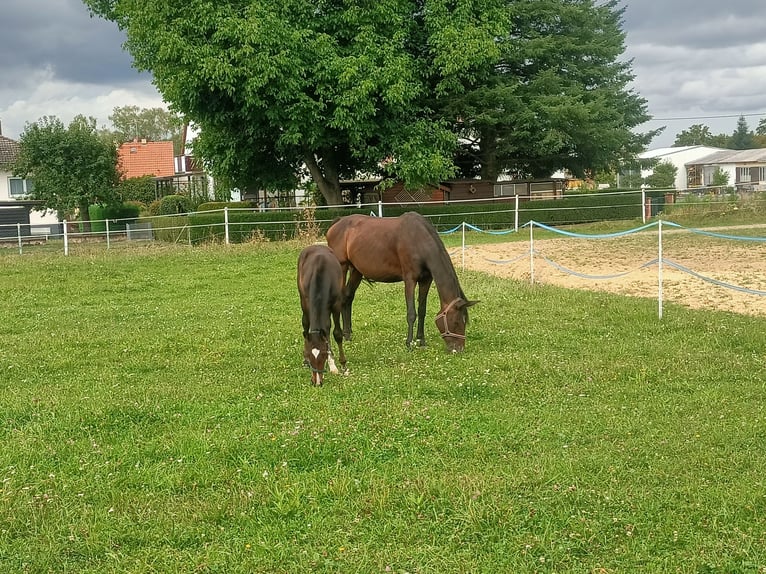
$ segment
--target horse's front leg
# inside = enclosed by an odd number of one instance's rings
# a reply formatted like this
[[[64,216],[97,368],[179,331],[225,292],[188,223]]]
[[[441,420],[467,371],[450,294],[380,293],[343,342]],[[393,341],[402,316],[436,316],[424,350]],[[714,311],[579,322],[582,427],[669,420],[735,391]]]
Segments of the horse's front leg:
[[[432,280],[430,278],[419,281],[418,288],[418,325],[417,327],[416,338],[419,342],[420,346],[426,346],[426,341],[424,332],[427,307],[427,299]]]
[[[310,327],[310,320],[309,315],[305,307],[302,311],[302,322],[304,343],[303,356],[303,364],[308,367],[310,365],[309,360],[309,347],[308,334]]]
[[[414,298],[415,282],[405,280],[405,297],[407,313],[406,314],[408,329],[406,344],[407,348],[411,350],[411,346],[413,338],[413,330],[416,314]]]
[[[350,266],[347,280],[343,289],[342,317],[343,325],[342,331],[346,340],[351,340],[352,336],[352,306],[356,291],[362,280],[362,274],[354,268]]]

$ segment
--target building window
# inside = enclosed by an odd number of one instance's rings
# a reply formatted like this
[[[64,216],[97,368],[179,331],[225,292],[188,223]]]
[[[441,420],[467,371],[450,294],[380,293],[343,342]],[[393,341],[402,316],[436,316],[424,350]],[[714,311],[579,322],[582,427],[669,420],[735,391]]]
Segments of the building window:
[[[759,182],[766,182],[766,167],[760,167],[759,170]]]
[[[749,183],[751,180],[751,172],[749,167],[738,167],[737,170],[737,176],[736,183]]]
[[[519,195],[527,195],[527,187],[526,183],[516,184],[510,183],[494,184],[494,197],[505,197]]]
[[[23,198],[33,191],[34,187],[32,181],[20,178],[9,178],[9,196],[12,198]]]

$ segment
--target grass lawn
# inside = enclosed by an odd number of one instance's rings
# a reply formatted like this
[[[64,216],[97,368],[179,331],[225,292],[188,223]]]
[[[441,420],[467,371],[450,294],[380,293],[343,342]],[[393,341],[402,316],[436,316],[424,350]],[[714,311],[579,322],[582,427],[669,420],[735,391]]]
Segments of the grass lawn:
[[[302,364],[300,314],[295,276],[298,243],[103,251],[66,257],[58,253],[2,254],[0,318],[0,572],[102,573],[189,572],[396,572],[400,573],[537,572],[766,572],[766,326],[763,319],[674,307],[659,321],[655,301],[542,286],[459,272],[467,297],[482,300],[472,311],[465,354],[447,355],[433,323],[439,302],[434,289],[429,302],[428,347],[410,352],[404,348],[406,326],[402,284],[361,286],[355,304],[355,339],[346,345],[350,375],[326,377],[324,388],[313,388]]]

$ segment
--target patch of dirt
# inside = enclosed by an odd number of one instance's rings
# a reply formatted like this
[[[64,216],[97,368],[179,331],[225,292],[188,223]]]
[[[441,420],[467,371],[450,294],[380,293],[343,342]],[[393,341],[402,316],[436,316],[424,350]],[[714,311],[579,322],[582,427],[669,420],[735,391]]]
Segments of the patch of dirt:
[[[535,255],[531,266],[529,242],[520,242],[478,245],[467,245],[465,251],[459,248],[450,250],[456,269],[463,267],[503,277],[529,281],[533,273],[535,283],[546,283],[570,288],[607,291],[623,295],[659,299],[659,276],[661,271],[663,301],[669,301],[693,308],[721,310],[766,317],[766,296],[745,292],[740,289],[766,292],[766,243],[717,239],[683,232],[668,231],[663,233],[662,257],[664,262],[661,268],[657,263],[660,248],[657,234],[638,234],[606,239],[557,238],[533,241]],[[672,266],[673,262],[699,275],[737,288],[718,286]]]

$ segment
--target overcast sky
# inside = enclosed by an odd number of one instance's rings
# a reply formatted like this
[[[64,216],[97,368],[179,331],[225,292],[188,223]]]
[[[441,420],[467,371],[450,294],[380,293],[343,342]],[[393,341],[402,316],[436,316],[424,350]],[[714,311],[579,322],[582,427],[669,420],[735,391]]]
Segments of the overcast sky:
[[[630,0],[625,3],[626,59],[631,59],[636,79],[633,87],[648,103],[650,114],[657,119],[639,128],[646,131],[664,125],[667,129],[649,147],[671,145],[677,133],[696,123],[708,125],[713,133],[732,133],[740,115],[745,115],[752,130],[766,114],[766,9],[762,0]],[[57,116],[67,123],[77,114],[96,117],[100,125],[106,125],[114,108],[131,105],[147,108],[164,105],[148,74],[139,74],[131,65],[131,58],[121,47],[124,38],[113,23],[90,17],[81,0],[2,0],[0,11],[0,119],[3,135],[18,139],[26,124],[47,115]]]

